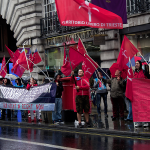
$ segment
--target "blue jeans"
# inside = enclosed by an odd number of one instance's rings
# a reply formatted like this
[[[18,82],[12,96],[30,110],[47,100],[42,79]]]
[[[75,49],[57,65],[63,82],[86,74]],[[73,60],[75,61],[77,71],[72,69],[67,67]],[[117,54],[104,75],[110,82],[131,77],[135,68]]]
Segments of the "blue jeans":
[[[55,111],[52,112],[52,119],[53,121],[57,121],[62,119],[61,110],[62,112],[62,99],[60,98],[55,98]]]
[[[132,113],[132,105],[130,99],[129,102],[129,112],[127,118],[127,119],[132,120],[133,120]]]
[[[104,107],[104,113],[107,114],[107,94],[101,94],[97,93],[96,95],[97,101],[97,113],[100,114],[101,114],[101,109],[100,105],[101,101],[101,97],[103,97]]]

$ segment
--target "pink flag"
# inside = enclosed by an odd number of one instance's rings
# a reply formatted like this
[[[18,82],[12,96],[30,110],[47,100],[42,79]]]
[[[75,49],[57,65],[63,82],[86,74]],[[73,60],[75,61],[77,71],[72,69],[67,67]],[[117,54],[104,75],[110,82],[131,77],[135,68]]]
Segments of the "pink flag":
[[[38,51],[36,50],[38,49],[36,49],[33,55],[33,60],[34,64],[37,64],[41,62],[42,60],[40,56]]]
[[[7,72],[7,69],[5,57],[4,55],[2,62],[1,70],[0,71],[0,75],[4,78],[6,76]]]
[[[122,29],[123,27],[123,22],[121,17],[109,11],[92,4],[86,1],[82,0],[55,0],[57,11],[58,17],[61,25],[64,26],[86,26],[94,28],[98,28],[113,29]]]
[[[87,52],[80,38],[79,38],[78,42],[77,51],[79,51],[82,55],[87,54]]]
[[[72,70],[71,71],[71,67],[72,66],[72,67],[73,71],[84,59],[84,56],[83,56],[77,51],[71,47],[69,50],[69,54],[70,60],[71,61],[69,63],[69,59],[68,56],[65,60],[65,63],[61,68],[62,73],[66,76],[69,76]],[[72,65],[70,67],[70,63],[71,62],[71,64]]]
[[[87,59],[84,59],[83,63],[82,64],[82,68],[84,72],[84,76],[88,78],[89,80],[97,68],[98,66],[97,67],[93,66],[91,62]]]
[[[118,66],[119,64],[119,68],[121,68],[121,71],[123,69],[128,62],[129,60],[129,56],[132,60],[132,58],[138,51],[135,47],[124,34],[124,39],[122,43],[119,55],[117,61]]]
[[[13,72],[20,77],[22,76],[25,70],[28,70],[28,66],[26,58],[25,50],[23,49],[19,57],[16,62],[11,71]]]

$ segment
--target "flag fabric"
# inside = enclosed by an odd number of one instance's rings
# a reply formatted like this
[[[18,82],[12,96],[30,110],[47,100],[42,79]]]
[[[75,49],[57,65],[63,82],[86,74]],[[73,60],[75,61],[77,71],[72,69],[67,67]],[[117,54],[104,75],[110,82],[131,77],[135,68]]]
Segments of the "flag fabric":
[[[131,62],[129,59],[129,67],[127,77],[126,91],[125,96],[129,99],[130,99],[131,102],[133,97],[132,92],[132,86],[133,72]]]
[[[20,52],[18,48],[15,52],[16,53],[13,52],[5,45],[10,56],[11,57],[10,60],[13,64],[13,66],[16,62],[20,54]]]
[[[133,78],[132,81],[132,89],[133,95],[132,106],[133,122],[150,122],[150,98],[149,94],[150,88],[150,80],[148,79],[140,79],[136,78],[138,79]]]
[[[40,56],[38,51],[36,50],[38,49],[36,49],[33,55],[33,63],[36,64],[40,63],[42,60],[42,58]]]
[[[121,17],[109,11],[92,4],[86,1],[82,0],[55,0],[57,11],[58,17],[61,25],[64,26],[86,26],[94,28],[114,29],[122,29],[123,27],[123,22]]]
[[[132,58],[138,51],[135,47],[124,34],[124,37],[121,47],[119,55],[117,60],[117,64],[118,64],[120,69],[122,70],[129,61],[129,56],[132,60]]]
[[[81,53],[82,55],[87,54],[87,52],[80,38],[79,38],[78,42],[77,51]]]
[[[66,59],[64,60],[66,60],[65,64],[61,67],[61,71],[65,76],[69,76],[70,75],[72,70],[71,71],[71,66],[73,67],[72,68],[73,70],[84,60],[84,56],[82,55],[77,51],[71,47],[69,50],[69,54],[70,60],[71,61],[69,62],[69,58],[67,56]],[[70,62],[72,63],[70,67],[70,63]]]
[[[20,77],[22,76],[25,70],[28,70],[28,66],[26,56],[25,51],[23,48],[22,52],[21,52],[19,57],[16,62],[11,71],[13,72]]]
[[[6,76],[7,72],[7,69],[5,57],[4,55],[2,62],[1,70],[0,71],[0,75],[4,78]]]
[[[84,59],[84,60],[82,64],[82,68],[84,72],[84,76],[88,78],[89,80],[93,74],[97,68],[98,67],[93,66],[93,65],[88,59]]]
[[[121,77],[124,79],[126,79],[127,75],[128,66],[124,66],[124,68],[120,68],[118,64],[117,63],[113,63],[111,67],[109,68],[111,73],[111,77],[114,78],[115,78],[115,74],[116,70],[120,70],[121,72]]]
[[[126,5],[126,0],[92,0],[92,4],[93,4],[100,7],[112,12],[118,15],[122,18],[124,24],[128,23],[127,22],[127,18]]]

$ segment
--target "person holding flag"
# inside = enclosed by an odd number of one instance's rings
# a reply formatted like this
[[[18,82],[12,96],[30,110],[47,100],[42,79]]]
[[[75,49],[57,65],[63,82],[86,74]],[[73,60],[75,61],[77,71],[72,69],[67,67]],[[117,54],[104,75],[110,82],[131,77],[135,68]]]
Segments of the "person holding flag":
[[[97,110],[98,116],[101,116],[101,110],[100,105],[101,101],[101,97],[103,97],[104,105],[104,109],[105,117],[107,118],[108,117],[107,112],[107,95],[108,93],[106,85],[100,78],[102,75],[102,73],[100,72],[98,72],[98,78],[95,78],[94,81],[94,86],[92,87],[97,88],[96,94],[97,104]],[[106,79],[105,75],[103,78]]]
[[[78,77],[75,78],[77,85],[76,87],[75,85],[76,91],[77,89],[76,94],[76,101],[75,99],[76,103],[77,117],[79,124],[79,128],[83,128],[82,124],[81,123],[81,115],[83,112],[84,109],[85,121],[86,119],[86,125],[84,126],[88,127],[92,127],[91,126],[89,122],[89,113],[90,107],[89,98],[89,94],[90,86],[88,78],[87,79],[84,75],[84,71],[81,69],[79,69],[78,72]],[[72,83],[76,82],[74,80],[74,71],[72,71],[71,74],[71,81]]]

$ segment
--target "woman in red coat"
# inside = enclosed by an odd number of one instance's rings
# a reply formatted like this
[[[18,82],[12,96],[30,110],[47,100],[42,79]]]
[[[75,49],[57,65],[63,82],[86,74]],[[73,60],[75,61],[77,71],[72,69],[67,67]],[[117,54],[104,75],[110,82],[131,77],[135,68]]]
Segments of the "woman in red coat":
[[[30,78],[30,83],[28,84],[27,85],[26,89],[28,90],[32,87],[37,86],[37,84],[35,84],[34,78]],[[34,122],[34,117],[33,110],[30,110],[31,117],[31,121]],[[39,121],[41,121],[39,113],[39,110],[36,111],[37,119]]]

